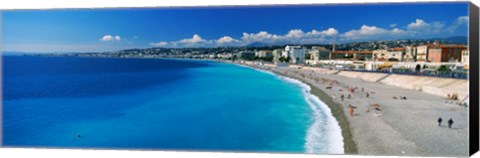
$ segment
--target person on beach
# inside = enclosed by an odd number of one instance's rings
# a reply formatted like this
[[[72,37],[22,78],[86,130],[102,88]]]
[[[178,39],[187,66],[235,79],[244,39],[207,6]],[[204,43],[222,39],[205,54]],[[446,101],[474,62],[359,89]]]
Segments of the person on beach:
[[[344,99],[344,95],[342,94],[340,97],[342,102]]]
[[[441,126],[442,120],[442,118],[440,116],[437,121],[438,122],[438,126]]]
[[[348,99],[351,99],[351,95],[349,93],[348,95]]]
[[[370,94],[368,92],[367,91],[366,96],[368,99]]]
[[[348,107],[348,111],[350,116],[353,117],[354,111],[354,110],[353,106],[349,105]]]
[[[448,121],[448,127],[451,128],[454,122],[451,117]]]

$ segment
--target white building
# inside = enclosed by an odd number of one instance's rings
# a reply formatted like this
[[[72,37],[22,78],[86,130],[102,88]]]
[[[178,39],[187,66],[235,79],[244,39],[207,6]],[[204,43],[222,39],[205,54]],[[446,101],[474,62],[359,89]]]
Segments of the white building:
[[[304,48],[300,46],[286,46],[286,47],[283,53],[282,51],[282,56],[286,57],[290,57],[290,63],[297,64],[304,64],[305,62],[305,55],[306,51],[305,48]]]
[[[233,57],[233,54],[229,53],[220,53],[222,54],[217,54],[217,57],[223,59],[229,59]]]
[[[273,61],[275,64],[280,63],[279,58],[283,56],[282,53],[283,53],[282,49],[275,49],[275,51],[274,49],[272,53],[273,57]]]
[[[380,49],[378,50],[374,50],[372,51],[374,59],[376,60],[374,61],[385,61],[389,59],[386,56],[387,50],[385,49]]]
[[[316,65],[320,63],[319,61],[322,60],[328,60],[331,52],[330,50],[323,47],[314,46],[311,50],[308,51],[308,52],[310,56],[309,60],[306,60],[305,63],[312,65]]]
[[[427,61],[428,47],[427,45],[423,45],[421,46],[417,46],[417,52],[416,61],[422,62],[426,62]]]
[[[289,52],[292,48],[292,47],[287,45],[283,51],[282,52],[282,57],[286,57],[285,58],[289,56]]]
[[[261,51],[256,51],[255,54],[255,56],[261,58],[270,57],[274,56],[272,55],[272,51],[268,50],[259,50]]]
[[[463,50],[462,50],[461,54],[462,53],[461,63],[462,62],[464,64],[468,65],[469,63],[469,50],[467,49]]]
[[[217,58],[219,56],[216,54],[212,53],[211,55],[210,53],[208,58],[213,59]]]
[[[405,50],[405,54],[404,61],[408,62],[412,62],[416,61],[417,51],[417,47],[415,46],[406,46]]]
[[[326,47],[319,47],[315,46],[309,51],[310,53],[310,60],[318,61],[319,60],[324,60],[328,59],[329,55],[331,52],[330,50],[325,48]]]
[[[403,58],[404,50],[406,49],[400,48],[393,48],[391,49],[385,49],[375,50],[374,49],[373,54],[376,59],[376,61],[402,61],[404,57]]]

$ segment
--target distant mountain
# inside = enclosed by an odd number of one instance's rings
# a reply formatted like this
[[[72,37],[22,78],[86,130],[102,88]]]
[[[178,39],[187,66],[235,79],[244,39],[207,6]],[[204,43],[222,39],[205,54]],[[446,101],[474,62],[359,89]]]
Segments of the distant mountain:
[[[255,42],[251,43],[245,46],[248,47],[264,47],[273,46],[277,44],[273,44],[258,42]]]
[[[451,36],[453,37],[439,38],[432,38],[427,40],[438,40],[442,43],[452,43],[463,44],[467,44],[468,42],[468,37],[464,36]]]
[[[468,42],[468,38],[465,36],[454,36],[450,37],[446,37],[430,38],[425,38],[423,39],[419,38],[407,39],[387,40],[377,40],[377,42],[388,41],[396,41],[409,40],[426,43],[432,43],[436,40],[440,41],[440,43],[453,44],[462,44],[466,45]],[[287,44],[285,43],[268,43],[258,42],[254,42],[247,45],[245,46],[251,48],[264,47],[279,46],[283,46]],[[362,41],[359,41],[355,42],[339,43],[339,45],[348,45],[356,43],[363,43],[372,42],[370,41],[366,41],[360,42]],[[295,44],[298,45],[329,45],[327,44]]]
[[[468,37],[464,36],[452,36],[450,37],[445,37],[427,38],[420,38],[404,39],[401,40],[410,40],[419,41],[423,41],[427,42],[432,43],[436,40],[437,40],[441,43],[452,44],[465,44],[465,46],[468,42]]]

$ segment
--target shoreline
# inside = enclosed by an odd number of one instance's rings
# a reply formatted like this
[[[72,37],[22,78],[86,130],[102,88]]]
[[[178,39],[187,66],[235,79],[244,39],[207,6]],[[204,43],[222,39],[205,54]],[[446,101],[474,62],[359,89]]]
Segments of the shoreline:
[[[294,76],[290,76],[287,74],[282,73],[273,71],[273,73],[286,77],[292,78],[298,80],[304,84],[308,85],[311,89],[310,88],[310,93],[315,96],[318,97],[321,101],[325,103],[331,111],[331,113],[338,123],[341,129],[341,134],[343,138],[344,148],[344,154],[358,154],[356,144],[353,140],[352,135],[352,133],[350,129],[349,123],[343,110],[339,104],[335,103],[331,97],[330,97],[324,92],[315,86],[301,79]]]
[[[310,91],[309,93],[317,97],[328,106],[328,107],[331,111],[331,113],[338,123],[341,129],[341,134],[343,138],[343,142],[344,154],[349,155],[354,154],[358,154],[358,150],[357,149],[356,144],[353,140],[352,133],[350,129],[349,123],[346,117],[345,113],[339,104],[335,103],[331,97],[327,94],[315,86],[298,77],[290,75],[280,72],[253,66],[251,65],[241,64],[239,65],[246,66],[252,68],[259,69],[270,72],[276,75],[283,77],[295,79],[310,87]],[[235,64],[239,64],[237,63],[232,63]]]
[[[320,97],[322,92],[322,91],[312,85],[307,83],[299,78],[293,76],[291,77],[287,75],[280,72],[274,72],[272,71],[245,65],[239,65],[237,66],[245,67],[259,71],[265,73],[271,74],[275,76],[280,78],[285,81],[298,85],[303,88],[301,89],[308,91],[304,93],[305,97],[313,99],[312,103],[307,101],[313,112],[316,113],[317,105],[319,109],[323,109],[319,111],[326,112],[328,119],[331,123],[328,129],[329,139],[332,140],[329,145],[329,154],[335,155],[338,154],[356,154],[356,146],[351,137],[350,130],[342,130],[345,128],[339,122],[336,115],[334,114],[334,110],[326,103],[322,100],[324,99]],[[315,122],[311,124],[307,132],[306,144],[314,143],[316,142],[309,142],[308,137],[313,136],[311,132],[314,132],[317,122],[322,120],[315,119]],[[306,153],[315,153],[311,151],[314,150],[315,146],[306,146]],[[349,143],[345,146],[345,137],[349,137],[346,139],[350,139]],[[340,146],[342,151],[338,153],[338,149],[335,149]],[[348,146],[349,153],[346,153],[345,147]],[[340,116],[343,114],[343,111],[338,111]],[[318,91],[313,92],[312,89],[316,89]],[[334,145],[337,142],[341,144],[341,145],[338,144]],[[348,121],[347,124],[346,128],[348,128]],[[343,136],[347,133],[349,135]],[[321,92],[318,94],[315,92]]]
[[[231,63],[271,72],[275,74],[298,80],[311,87],[310,93],[316,96],[328,106],[341,128],[344,144],[344,154],[349,155],[419,156],[468,156],[468,108],[456,105],[450,100],[444,97],[410,89],[375,82],[365,81],[361,79],[342,76],[325,69],[304,67],[293,65],[280,67],[270,64],[258,65],[253,62]],[[448,128],[445,121],[441,126],[436,125],[439,117],[446,119],[453,118],[455,123],[453,128]],[[351,115],[349,112],[349,105],[355,107]],[[396,99],[395,97],[405,97],[409,99]],[[345,99],[340,98],[345,95]],[[354,91],[350,91],[353,87]]]

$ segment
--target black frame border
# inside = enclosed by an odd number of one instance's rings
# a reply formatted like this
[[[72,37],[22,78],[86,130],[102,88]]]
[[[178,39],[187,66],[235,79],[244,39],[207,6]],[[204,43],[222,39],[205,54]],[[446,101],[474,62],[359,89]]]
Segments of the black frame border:
[[[473,3],[469,1],[469,40],[468,42],[470,59],[469,78],[470,99],[469,108],[469,121],[470,125],[469,130],[470,147],[469,152],[470,156],[478,152],[479,148],[479,87],[480,89],[479,82],[479,72],[480,74],[479,67],[479,8]]]

